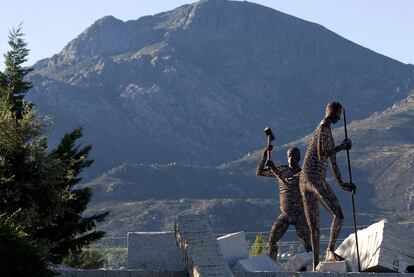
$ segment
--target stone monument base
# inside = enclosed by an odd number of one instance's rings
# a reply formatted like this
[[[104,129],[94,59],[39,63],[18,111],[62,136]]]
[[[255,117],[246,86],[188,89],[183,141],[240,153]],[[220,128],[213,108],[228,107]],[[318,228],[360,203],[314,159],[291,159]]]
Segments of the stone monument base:
[[[293,258],[288,261],[286,268],[287,271],[292,272],[296,272],[301,271],[304,267],[307,272],[307,266],[312,266],[313,257],[312,252],[303,252],[305,253],[296,254]]]
[[[270,258],[267,254],[262,254],[258,256],[252,256],[248,258],[243,260],[239,260],[236,264],[234,268],[235,271],[244,272],[279,272],[283,271],[281,267],[272,260]]]
[[[342,273],[351,272],[355,272],[357,271],[356,266],[355,264],[348,260],[345,260],[341,261],[335,261],[331,262],[325,261],[319,263],[316,269],[316,271],[321,272],[335,272]]]

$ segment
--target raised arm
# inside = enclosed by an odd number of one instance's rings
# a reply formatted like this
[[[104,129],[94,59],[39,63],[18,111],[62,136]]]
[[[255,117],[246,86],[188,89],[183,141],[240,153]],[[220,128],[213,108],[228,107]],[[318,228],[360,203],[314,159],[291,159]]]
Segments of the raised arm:
[[[272,171],[266,166],[267,154],[267,148],[266,146],[263,152],[261,160],[258,165],[256,171],[256,175],[270,177],[275,177]]]
[[[279,178],[285,181],[285,175],[284,171],[282,167],[275,166],[273,162],[268,160],[268,164],[266,164],[267,158],[267,148],[266,146],[263,152],[261,160],[258,165],[256,171],[256,175],[262,176]]]

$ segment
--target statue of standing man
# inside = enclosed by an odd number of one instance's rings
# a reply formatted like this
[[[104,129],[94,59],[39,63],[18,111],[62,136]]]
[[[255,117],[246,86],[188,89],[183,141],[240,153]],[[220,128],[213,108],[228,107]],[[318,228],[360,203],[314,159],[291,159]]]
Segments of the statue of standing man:
[[[335,124],[340,120],[343,109],[340,103],[336,102],[330,102],[326,108],[326,115],[314,132],[307,149],[305,156],[302,170],[300,176],[300,189],[303,201],[306,218],[310,229],[313,257],[313,271],[319,263],[319,240],[320,236],[319,221],[319,201],[333,217],[333,219],[330,230],[330,236],[328,248],[326,254],[326,261],[337,261],[343,259],[334,252],[335,244],[341,230],[344,219],[340,205],[331,187],[326,181],[326,172],[328,160],[331,162],[333,173],[341,188],[347,191],[355,192],[356,188],[353,183],[343,183],[341,175],[336,160],[336,153],[342,150],[348,150],[352,148],[352,143],[349,139],[342,142],[339,146],[335,146],[331,131],[331,124]]]

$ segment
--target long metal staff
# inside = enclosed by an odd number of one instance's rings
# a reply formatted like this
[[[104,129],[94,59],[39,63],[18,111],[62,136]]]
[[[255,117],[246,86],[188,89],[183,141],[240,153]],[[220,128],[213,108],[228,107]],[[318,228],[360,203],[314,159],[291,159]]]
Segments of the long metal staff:
[[[355,236],[356,248],[358,263],[358,271],[361,272],[360,258],[359,253],[358,241],[357,230],[356,216],[355,207],[355,196],[354,198],[355,193],[353,191],[352,194],[352,202],[353,216],[354,228]],[[352,183],[352,174],[350,160],[350,156],[348,148],[346,151],[347,153],[348,168],[349,176],[350,183]],[[344,124],[345,138],[348,139],[347,129],[347,125],[345,109],[343,109]]]

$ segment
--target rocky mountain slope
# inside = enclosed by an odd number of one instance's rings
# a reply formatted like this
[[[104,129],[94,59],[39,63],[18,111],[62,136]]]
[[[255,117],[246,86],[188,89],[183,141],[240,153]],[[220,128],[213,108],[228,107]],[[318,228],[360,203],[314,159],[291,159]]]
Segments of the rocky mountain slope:
[[[55,125],[50,131],[52,145],[64,132],[80,125],[85,127],[85,141],[94,145],[93,155],[96,161],[89,177],[99,176],[104,172],[123,163],[166,163],[173,162],[203,165],[215,165],[235,159],[262,144],[260,137],[264,126],[271,125],[280,133],[280,140],[286,142],[299,138],[311,131],[316,118],[320,118],[323,108],[328,101],[335,99],[352,108],[354,119],[361,119],[406,97],[408,91],[414,87],[414,68],[369,50],[347,40],[317,24],[311,23],[254,3],[222,0],[204,0],[183,6],[171,11],[124,22],[110,16],[98,20],[53,57],[39,61],[31,77],[36,86],[30,96],[41,112],[52,115]]]
[[[278,195],[273,182],[267,178],[258,178],[255,176],[248,176],[229,172],[211,167],[185,166],[173,164],[158,165],[128,164],[126,163],[111,170],[90,182],[86,184],[94,189],[94,201],[98,202],[103,201],[141,201],[149,199],[174,200],[178,200],[183,198],[198,199],[206,199],[229,198],[237,199],[260,198],[276,198]]]
[[[304,153],[309,134],[323,116],[326,103],[332,100],[340,101],[349,111],[349,132],[355,146],[351,153],[355,182],[358,186],[357,201],[358,218],[363,225],[382,216],[391,216],[401,221],[414,220],[413,169],[414,148],[413,113],[414,66],[403,64],[362,47],[320,26],[247,1],[203,0],[163,13],[125,22],[109,16],[98,20],[53,57],[39,61],[30,76],[35,86],[29,96],[42,113],[51,115],[55,125],[49,131],[51,145],[55,144],[64,132],[80,125],[85,127],[84,142],[94,144],[93,157],[97,160],[85,177],[95,194],[89,212],[110,209],[112,213],[103,228],[111,234],[124,235],[128,231],[169,229],[176,215],[182,213],[202,213],[210,216],[215,233],[242,230],[268,230],[278,212],[277,187],[273,179],[254,176],[254,171],[262,150],[252,151],[264,145],[263,127],[270,125],[276,133],[275,162],[285,162],[285,151],[292,144],[298,145]],[[348,226],[351,218],[350,195],[338,189],[331,177],[331,182],[342,204]],[[345,154],[341,153],[338,158],[346,181]],[[336,141],[341,142],[343,135],[341,127],[335,133]],[[322,226],[328,226],[329,217],[324,212]]]
[[[414,160],[414,96],[412,92],[408,97],[394,104],[382,112],[377,112],[365,119],[353,121],[348,127],[349,136],[353,141],[354,146],[351,152],[351,159],[353,168],[354,181],[358,186],[358,197],[363,206],[371,201],[373,211],[377,210],[381,214],[391,213],[391,216],[414,219],[414,203],[413,188],[414,172],[413,168]],[[261,154],[260,150],[253,152],[239,160],[222,165],[221,168],[236,174],[240,172],[253,172],[257,160]],[[304,153],[309,137],[308,135],[302,139],[280,146],[276,151],[276,156],[283,155],[284,151],[292,145],[297,145]],[[346,156],[343,152],[338,157],[344,179],[348,179],[346,167]],[[334,132],[335,141],[339,143],[344,137],[343,127],[338,127]]]
[[[255,230],[270,228],[272,221],[278,213],[277,187],[273,179],[254,176],[255,169],[263,150],[257,150],[236,161],[227,163],[215,168],[207,167],[168,165],[155,165],[149,166],[125,164],[112,170],[88,184],[94,191],[94,202],[90,211],[104,209],[113,211],[104,228],[111,232],[125,232],[130,230],[170,229],[175,216],[182,213],[202,213],[211,216],[213,226],[217,232],[233,231],[237,229]],[[359,224],[367,224],[382,217],[392,218],[402,222],[412,222],[414,218],[414,188],[412,182],[414,175],[413,167],[414,159],[414,93],[405,99],[396,103],[387,109],[362,120],[353,121],[348,127],[350,137],[354,145],[351,154],[354,181],[357,185],[356,203]],[[346,219],[346,225],[352,225],[351,218],[352,213],[349,193],[339,189],[329,172],[328,179],[340,200]],[[285,153],[286,149],[293,145],[299,146],[303,154],[310,136],[281,146],[276,140],[273,158],[279,164],[286,162]],[[341,152],[337,156],[344,180],[348,180],[345,152]],[[344,137],[342,123],[339,123],[334,132],[335,141],[339,143]],[[324,211],[322,226],[328,226],[330,218]],[[348,117],[352,117],[352,111],[350,107]]]

